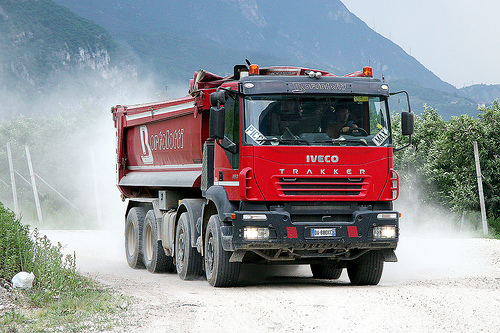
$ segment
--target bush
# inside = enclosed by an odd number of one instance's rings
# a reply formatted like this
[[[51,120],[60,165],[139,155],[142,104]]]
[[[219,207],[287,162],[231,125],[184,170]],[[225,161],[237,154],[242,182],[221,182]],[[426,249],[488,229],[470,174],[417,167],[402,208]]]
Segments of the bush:
[[[33,272],[35,276],[33,289],[28,296],[33,306],[41,306],[53,298],[57,298],[64,294],[70,294],[75,297],[83,293],[94,283],[90,280],[78,274],[76,270],[76,260],[74,255],[63,255],[61,244],[54,246],[46,236],[40,236],[36,228],[30,236],[29,227],[22,225],[13,212],[6,208],[0,202],[0,277],[11,280],[14,275],[21,271]]]
[[[30,290],[22,290],[15,293],[16,307],[10,311],[0,311],[0,332],[4,327],[9,332],[40,332],[53,331],[53,327],[57,327],[59,331],[72,332],[107,331],[121,320],[121,314],[128,305],[127,299],[99,286],[97,282],[81,275],[76,271],[76,255],[63,255],[61,244],[53,245],[46,236],[41,236],[36,229],[30,234],[28,227],[21,224],[13,212],[6,208],[0,202],[0,277],[11,280],[14,275],[20,271],[34,272],[35,278],[33,286]]]
[[[28,227],[22,225],[13,212],[6,208],[0,202],[0,277],[10,280],[17,273],[24,270],[29,270],[28,266],[32,266],[31,263],[33,256],[33,241],[31,240]]]
[[[27,296],[32,306],[40,307],[54,299],[64,298],[68,296],[71,298],[83,296],[89,289],[95,288],[95,283],[90,279],[78,274],[76,268],[76,255],[62,255],[62,244],[53,245],[46,236],[41,237],[36,229],[32,236],[34,247],[32,261],[28,266],[35,276],[35,282],[33,290]]]
[[[488,221],[489,233],[495,236],[500,237],[500,217],[498,218],[488,218]]]

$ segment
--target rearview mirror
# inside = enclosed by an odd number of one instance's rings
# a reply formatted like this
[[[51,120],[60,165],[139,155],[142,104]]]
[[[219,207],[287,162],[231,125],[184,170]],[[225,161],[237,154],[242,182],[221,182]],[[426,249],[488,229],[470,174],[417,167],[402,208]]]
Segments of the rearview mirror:
[[[212,106],[210,110],[209,134],[211,139],[224,139],[225,119],[225,108],[223,107]]]
[[[412,112],[404,111],[401,114],[401,127],[402,133],[404,136],[408,136],[413,134],[414,130],[414,115]]]

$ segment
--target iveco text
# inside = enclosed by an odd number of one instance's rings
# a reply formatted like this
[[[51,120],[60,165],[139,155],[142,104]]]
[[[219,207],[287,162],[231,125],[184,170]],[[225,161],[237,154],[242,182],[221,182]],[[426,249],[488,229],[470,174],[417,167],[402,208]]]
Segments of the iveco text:
[[[307,163],[317,163],[315,162],[322,163],[336,163],[339,161],[339,157],[336,155],[307,155],[306,157]]]

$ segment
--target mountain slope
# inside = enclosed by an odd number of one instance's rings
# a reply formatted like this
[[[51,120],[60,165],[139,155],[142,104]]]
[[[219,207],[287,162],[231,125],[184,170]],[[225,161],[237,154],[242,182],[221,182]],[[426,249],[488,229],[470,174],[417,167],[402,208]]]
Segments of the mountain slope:
[[[411,80],[404,79],[391,82],[390,86],[392,91],[406,90],[410,94],[412,110],[418,114],[424,111],[424,105],[430,106],[434,109],[446,120],[450,119],[452,116],[456,116],[464,114],[468,114],[470,116],[478,116],[478,104],[474,99],[461,96],[458,92],[452,93],[444,92],[425,87]],[[400,101],[399,97],[389,98],[389,102],[391,110],[399,110],[400,106],[398,104]],[[406,103],[401,104],[406,106]]]
[[[463,113],[476,115],[475,96],[481,97],[481,89],[470,92],[456,89],[438,78],[392,42],[374,32],[354,15],[338,0],[305,2],[278,0],[271,2],[260,0],[214,0],[209,3],[198,0],[187,0],[181,3],[156,0],[137,2],[130,0],[54,0],[87,18],[83,18],[50,0],[0,0],[0,110],[1,114],[61,112],[71,108],[76,109],[91,99],[95,105],[98,96],[106,97],[121,92],[120,102],[134,103],[164,97],[164,86],[168,85],[169,97],[178,96],[187,92],[187,80],[200,68],[223,75],[231,72],[234,64],[243,63],[246,58],[262,66],[289,64],[328,70],[338,75],[358,70],[370,63],[376,76],[384,76],[393,90],[401,88],[410,90],[416,113],[421,112],[421,105],[426,103],[436,108],[446,118]],[[131,57],[129,50],[135,52],[135,58]],[[137,89],[142,89],[143,94],[138,94]]]
[[[110,65],[110,54],[116,50],[116,45],[109,34],[102,28],[88,20],[79,17],[65,8],[47,0],[32,1],[11,1],[1,0],[0,5],[0,59],[0,76],[3,80],[3,85],[20,87],[25,86],[44,90],[58,83],[47,84],[47,80],[55,74],[66,70],[71,71],[76,68],[81,69],[103,70]]]
[[[492,85],[478,84],[459,89],[461,95],[466,96],[476,101],[481,104],[490,104],[494,101],[500,99],[500,85]]]
[[[215,0],[208,2],[197,0],[188,0],[181,2],[154,0],[140,3],[132,0],[88,0],[84,2],[77,0],[54,0],[66,7],[104,27],[116,38],[127,42],[138,54],[147,56],[160,76],[171,78],[177,76],[191,76],[193,71],[202,68],[223,74],[231,69],[233,64],[243,62],[244,57],[263,65],[284,64],[317,67],[342,75],[360,69],[369,64],[374,67],[376,75],[384,75],[387,80],[411,79],[426,87],[448,92],[456,92],[455,88],[441,80],[398,46],[376,33],[354,15],[338,0],[322,1],[318,0],[304,1],[277,0],[273,1],[257,0]]]
[[[66,8],[48,0],[0,0],[0,119],[19,114],[35,114],[40,116],[52,113],[80,109],[83,104],[89,105],[89,101],[96,101],[98,93],[103,91],[106,86],[123,85],[123,80],[137,75],[135,62],[113,40],[108,32],[96,24],[75,14]]]

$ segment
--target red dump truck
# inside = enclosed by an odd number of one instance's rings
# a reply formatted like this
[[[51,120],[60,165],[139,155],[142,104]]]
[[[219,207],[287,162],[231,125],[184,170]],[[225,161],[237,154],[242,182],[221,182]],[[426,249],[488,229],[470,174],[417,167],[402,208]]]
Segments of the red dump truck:
[[[380,281],[384,263],[397,261],[395,253],[399,235],[399,214],[392,206],[399,193],[399,178],[393,167],[393,139],[388,101],[390,94],[387,84],[373,77],[371,67],[340,77],[324,71],[293,67],[260,67],[256,65],[235,65],[233,74],[223,77],[201,70],[194,74],[187,97],[139,105],[118,105],[111,109],[117,134],[117,184],[124,200],[128,199],[125,221],[125,245],[128,264],[133,268],[146,267],[150,272],[176,271],[183,280],[203,275],[213,287],[237,285],[241,264],[308,264],[315,279],[338,279],[345,267],[352,285],[376,285]],[[412,142],[413,120],[407,93],[408,111],[401,112],[401,130]]]

